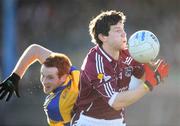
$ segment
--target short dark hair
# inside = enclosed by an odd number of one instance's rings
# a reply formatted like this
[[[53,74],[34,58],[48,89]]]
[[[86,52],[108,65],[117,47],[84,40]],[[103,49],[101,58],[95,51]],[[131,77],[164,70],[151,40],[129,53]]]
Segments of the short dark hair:
[[[98,37],[98,36],[100,33],[104,35],[108,36],[108,35],[110,28],[111,25],[115,25],[116,24],[120,21],[123,23],[125,22],[126,18],[124,14],[123,13],[123,12],[112,10],[108,11],[104,11],[102,12],[90,21],[89,26],[89,33],[91,37],[91,41],[94,43],[100,45],[98,46],[102,46],[103,43],[102,42]]]
[[[47,67],[56,67],[58,70],[58,74],[59,78],[66,74],[68,74],[70,71],[71,65],[72,65],[70,60],[66,55],[59,53],[54,53],[52,54],[47,58],[43,64],[44,65]]]

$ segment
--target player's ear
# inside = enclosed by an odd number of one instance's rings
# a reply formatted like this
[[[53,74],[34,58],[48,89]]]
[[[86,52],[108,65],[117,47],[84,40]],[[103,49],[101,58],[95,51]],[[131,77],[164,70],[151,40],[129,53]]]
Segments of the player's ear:
[[[99,40],[102,40],[100,41],[105,42],[107,40],[107,36],[106,36],[101,33],[99,34],[98,35]]]

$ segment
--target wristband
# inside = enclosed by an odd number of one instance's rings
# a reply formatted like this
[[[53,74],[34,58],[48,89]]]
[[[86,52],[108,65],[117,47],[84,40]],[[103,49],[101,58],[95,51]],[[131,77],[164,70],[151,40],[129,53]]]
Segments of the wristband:
[[[149,91],[150,90],[148,86],[146,85],[148,84],[143,83],[144,88]]]

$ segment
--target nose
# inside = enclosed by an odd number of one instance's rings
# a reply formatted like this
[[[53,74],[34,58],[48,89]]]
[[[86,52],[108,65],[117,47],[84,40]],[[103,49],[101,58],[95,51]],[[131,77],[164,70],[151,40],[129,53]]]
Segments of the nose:
[[[121,35],[123,38],[126,38],[126,32],[124,30]]]

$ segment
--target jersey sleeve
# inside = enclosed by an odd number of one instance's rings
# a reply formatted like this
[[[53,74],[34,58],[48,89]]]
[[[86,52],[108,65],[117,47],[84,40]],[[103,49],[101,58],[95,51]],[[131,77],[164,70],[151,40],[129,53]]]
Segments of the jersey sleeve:
[[[139,79],[144,75],[144,71],[143,64],[139,63],[135,61],[133,63],[133,75],[137,78]]]

